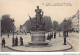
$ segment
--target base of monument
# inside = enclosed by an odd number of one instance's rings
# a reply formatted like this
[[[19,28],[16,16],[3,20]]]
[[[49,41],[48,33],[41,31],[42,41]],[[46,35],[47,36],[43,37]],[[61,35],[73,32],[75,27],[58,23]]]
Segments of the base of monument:
[[[48,43],[46,42],[39,43],[35,43],[29,42],[29,45],[38,45],[36,46],[48,45]]]
[[[26,45],[24,46],[27,47],[35,47],[33,46],[38,47],[49,47],[53,45],[51,45],[47,42],[39,43],[34,43],[30,42]]]
[[[33,31],[29,32],[31,33],[31,42],[27,42],[29,43],[25,46],[27,47],[32,46],[50,46],[48,42],[45,41],[45,31]]]

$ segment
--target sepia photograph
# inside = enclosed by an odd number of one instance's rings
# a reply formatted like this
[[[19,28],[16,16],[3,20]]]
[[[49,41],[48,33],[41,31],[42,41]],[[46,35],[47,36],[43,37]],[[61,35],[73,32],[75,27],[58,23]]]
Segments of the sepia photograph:
[[[79,52],[79,46],[80,48],[79,43],[79,0],[45,0],[47,1],[43,0],[1,0],[0,3],[0,32],[1,30],[0,35],[0,52]]]

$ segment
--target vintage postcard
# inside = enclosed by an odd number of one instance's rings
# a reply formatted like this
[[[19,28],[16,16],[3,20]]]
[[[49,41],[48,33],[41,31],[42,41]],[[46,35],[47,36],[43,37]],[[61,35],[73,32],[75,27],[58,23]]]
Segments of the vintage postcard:
[[[0,38],[0,52],[79,52],[79,46],[80,48],[79,43],[79,0],[45,0],[47,1],[43,0],[1,0],[0,3],[0,32],[1,30],[0,35],[1,33]]]

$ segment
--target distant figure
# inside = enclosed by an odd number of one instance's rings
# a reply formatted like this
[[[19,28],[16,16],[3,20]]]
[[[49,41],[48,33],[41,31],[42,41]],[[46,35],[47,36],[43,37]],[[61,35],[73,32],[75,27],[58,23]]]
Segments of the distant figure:
[[[52,39],[53,37],[53,33],[54,32],[50,33]]]
[[[16,35],[15,41],[15,45],[18,46],[18,39]]]
[[[56,37],[56,31],[54,31],[54,40]]]
[[[47,40],[49,40],[49,35],[48,33]]]
[[[23,39],[24,38],[20,37],[20,46],[23,46]]]
[[[48,34],[47,39],[47,40],[51,41],[51,35]]]
[[[2,38],[2,33],[1,35],[1,40]]]
[[[16,38],[14,38],[14,46],[18,45],[16,43]]]
[[[2,47],[6,48],[5,47],[5,38],[3,38],[2,41]]]
[[[9,34],[7,35],[8,37],[9,39]]]

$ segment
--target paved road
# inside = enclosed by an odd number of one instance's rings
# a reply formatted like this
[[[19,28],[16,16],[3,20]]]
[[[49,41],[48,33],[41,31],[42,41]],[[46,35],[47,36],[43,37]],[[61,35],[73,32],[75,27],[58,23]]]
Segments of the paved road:
[[[70,32],[69,37],[67,37],[68,42],[73,46],[73,48],[69,50],[63,51],[61,52],[68,52],[77,51],[78,47],[77,49],[78,41],[78,37],[79,39],[78,35],[80,34],[76,33],[71,33]],[[7,48],[1,48],[2,50],[0,51],[5,52],[16,52]],[[57,35],[58,37],[58,32]],[[5,37],[7,37],[6,35]]]

